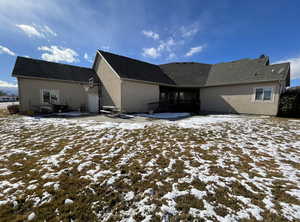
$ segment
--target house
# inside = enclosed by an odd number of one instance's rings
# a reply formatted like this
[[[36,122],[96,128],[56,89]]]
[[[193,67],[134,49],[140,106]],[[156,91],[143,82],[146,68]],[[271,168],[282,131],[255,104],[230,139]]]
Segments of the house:
[[[0,96],[0,102],[14,102],[18,101],[18,97],[16,96],[11,95],[8,95],[4,96]]]
[[[16,63],[12,75],[17,77],[19,94],[20,107],[20,111],[24,112],[29,111],[40,111],[41,106],[44,106],[52,104],[60,105],[64,105],[74,110],[84,109],[93,112],[98,112],[99,96],[99,78],[93,69],[74,66],[50,62],[28,58],[22,57],[17,57]],[[92,83],[94,87],[89,87]]]
[[[263,55],[255,59],[245,59],[229,62],[213,64],[207,64],[195,62],[177,62],[159,65],[149,63],[99,50],[98,49],[92,69],[21,57],[18,56],[12,75],[18,78],[20,106],[21,111],[38,110],[40,106],[48,104],[66,105],[70,108],[76,110],[84,108],[91,112],[96,112],[104,106],[115,106],[121,112],[127,113],[157,111],[181,111],[215,113],[235,113],[277,115],[280,95],[290,83],[290,64],[286,63],[270,65],[268,56]]]

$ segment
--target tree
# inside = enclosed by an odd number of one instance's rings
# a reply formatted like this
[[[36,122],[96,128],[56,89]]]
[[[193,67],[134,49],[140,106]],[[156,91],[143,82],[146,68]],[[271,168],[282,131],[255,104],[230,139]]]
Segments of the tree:
[[[0,90],[0,96],[6,96],[7,94],[8,93],[4,93],[6,92]]]

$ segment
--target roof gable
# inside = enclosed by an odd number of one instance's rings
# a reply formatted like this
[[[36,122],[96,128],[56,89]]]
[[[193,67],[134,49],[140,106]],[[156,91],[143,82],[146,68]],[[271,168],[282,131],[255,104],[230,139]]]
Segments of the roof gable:
[[[100,50],[98,50],[99,52],[116,72],[120,77],[121,78],[131,79],[136,80],[151,82],[158,83],[175,85],[174,81],[170,78],[163,72],[162,71],[159,66],[149,63],[134,59],[127,57],[114,54]]]

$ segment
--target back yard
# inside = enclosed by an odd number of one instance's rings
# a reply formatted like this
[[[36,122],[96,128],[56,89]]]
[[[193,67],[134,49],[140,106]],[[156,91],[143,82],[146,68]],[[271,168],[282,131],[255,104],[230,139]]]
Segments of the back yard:
[[[243,116],[228,115],[197,117],[172,122],[116,123],[59,119],[46,119],[12,116],[2,116],[0,120],[0,220],[5,221],[39,220],[57,221],[189,221],[195,218],[199,221],[291,221],[300,220],[300,120],[271,118],[263,116]]]

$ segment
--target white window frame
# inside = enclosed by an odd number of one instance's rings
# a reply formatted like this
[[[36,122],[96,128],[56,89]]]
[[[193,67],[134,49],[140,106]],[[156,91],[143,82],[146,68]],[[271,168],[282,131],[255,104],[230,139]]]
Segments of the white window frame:
[[[253,90],[253,97],[252,101],[254,102],[265,103],[272,103],[274,102],[274,98],[275,94],[274,91],[274,87],[272,86],[264,86],[260,87],[255,87]],[[266,90],[271,90],[271,96],[270,100],[265,100],[264,98],[264,94]],[[262,99],[256,99],[256,93],[257,89],[261,89],[263,90]]]
[[[59,90],[49,89],[41,89],[41,104],[47,105],[54,104],[59,104],[60,98]],[[50,93],[50,103],[44,101],[44,93],[45,91]],[[52,102],[52,97],[54,94],[57,98],[57,100],[53,100]]]

